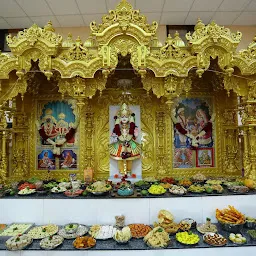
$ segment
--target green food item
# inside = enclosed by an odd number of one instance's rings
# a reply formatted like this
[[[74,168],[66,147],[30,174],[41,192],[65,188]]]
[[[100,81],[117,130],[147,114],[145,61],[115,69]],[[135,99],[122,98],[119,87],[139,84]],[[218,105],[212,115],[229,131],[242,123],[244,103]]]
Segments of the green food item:
[[[40,180],[40,179],[36,177],[33,177],[27,180],[27,181],[32,184],[35,183]]]
[[[146,190],[142,190],[141,193],[143,195],[147,195],[148,193],[148,191]]]
[[[208,187],[205,189],[207,193],[212,193],[213,191],[214,190],[210,187]]]
[[[87,196],[87,191],[85,190],[82,194],[83,196]]]
[[[252,238],[256,238],[256,230],[250,230],[247,232]]]
[[[10,191],[10,194],[11,196],[16,194],[15,193],[14,191]]]

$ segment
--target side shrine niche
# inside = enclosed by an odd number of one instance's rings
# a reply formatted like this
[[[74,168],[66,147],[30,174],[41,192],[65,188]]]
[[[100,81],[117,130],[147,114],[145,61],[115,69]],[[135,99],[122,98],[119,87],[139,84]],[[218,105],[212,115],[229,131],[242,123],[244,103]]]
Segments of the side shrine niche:
[[[148,24],[146,17],[132,7],[126,0],[121,0],[117,7],[102,18],[102,24],[90,23],[91,35],[84,43],[78,37],[75,41],[70,34],[66,40],[56,34],[50,21],[43,29],[35,24],[14,36],[9,35],[6,40],[13,54],[0,53],[0,181],[4,183],[34,176],[50,179],[67,177],[71,173],[76,173],[79,178],[84,178],[84,169],[93,169],[95,178],[102,179],[120,177],[127,173],[131,179],[152,176],[190,177],[199,172],[212,177],[228,176],[233,177],[241,177],[243,169],[245,176],[256,180],[256,121],[255,114],[256,98],[255,88],[256,61],[255,57],[256,37],[246,50],[235,51],[243,35],[239,32],[233,33],[229,29],[212,22],[206,25],[199,19],[195,27],[195,32],[186,34],[187,42],[183,42],[178,33],[168,36],[164,45],[160,44],[157,37],[157,23]]]

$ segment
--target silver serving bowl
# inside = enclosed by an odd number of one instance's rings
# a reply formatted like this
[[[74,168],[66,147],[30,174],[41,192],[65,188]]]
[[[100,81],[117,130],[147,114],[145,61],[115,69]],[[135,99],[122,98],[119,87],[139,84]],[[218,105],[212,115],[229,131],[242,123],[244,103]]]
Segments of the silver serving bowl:
[[[254,221],[246,221],[245,224],[246,227],[250,229],[255,229],[256,227],[256,222]]]
[[[65,224],[64,228],[66,232],[66,233],[71,234],[76,233],[78,229],[79,225],[78,223],[70,223],[66,225]],[[68,230],[68,229],[65,228],[71,226],[69,225],[73,225],[73,227]]]
[[[240,233],[244,226],[244,222],[243,224],[231,224],[219,222],[221,226],[222,229],[228,232],[233,233]]]

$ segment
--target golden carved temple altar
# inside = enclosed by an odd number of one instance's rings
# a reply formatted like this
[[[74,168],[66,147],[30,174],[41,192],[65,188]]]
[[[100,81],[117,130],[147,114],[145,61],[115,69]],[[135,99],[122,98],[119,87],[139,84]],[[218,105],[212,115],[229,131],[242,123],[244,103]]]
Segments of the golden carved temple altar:
[[[84,43],[78,37],[75,41],[70,34],[66,40],[55,33],[50,21],[43,29],[35,24],[14,36],[8,35],[7,41],[12,53],[0,53],[0,181],[7,182],[34,176],[44,177],[49,174],[47,169],[39,169],[38,156],[41,151],[39,143],[38,122],[43,111],[53,121],[52,111],[43,108],[49,102],[67,102],[71,107],[75,117],[71,126],[76,132],[76,140],[70,143],[75,148],[77,165],[71,170],[57,168],[50,174],[55,178],[65,177],[75,172],[79,178],[83,177],[84,169],[92,167],[96,178],[107,178],[109,174],[109,106],[119,105],[125,102],[130,105],[140,105],[140,126],[143,137],[141,141],[142,155],[141,160],[143,177],[152,176],[189,177],[199,172],[212,177],[228,176],[233,177],[241,176],[242,168],[246,177],[256,179],[256,39],[244,50],[235,51],[243,35],[239,32],[234,32],[213,22],[205,26],[199,18],[193,33],[186,34],[187,44],[177,34],[168,36],[163,47],[159,42],[157,35],[158,23],[148,24],[146,17],[132,7],[126,0],[122,0],[115,9],[102,17],[102,24],[90,23],[91,35]],[[179,138],[182,144],[182,128],[177,128],[178,116],[184,109],[187,98],[196,103],[196,99],[202,99],[200,110],[195,113],[204,121],[202,107],[205,102],[210,102],[207,108],[210,114],[206,121],[211,124],[211,132],[215,142],[206,148],[211,154],[211,161],[199,149],[197,162],[188,165],[190,151],[186,149],[180,150],[173,140]],[[61,113],[59,124],[65,124],[66,113]],[[8,126],[8,119],[12,119],[12,126]],[[175,163],[175,154],[181,162]],[[183,168],[178,164],[186,162]],[[175,137],[175,129],[179,130]],[[206,131],[199,136],[205,136]],[[193,145],[197,146],[198,139]]]

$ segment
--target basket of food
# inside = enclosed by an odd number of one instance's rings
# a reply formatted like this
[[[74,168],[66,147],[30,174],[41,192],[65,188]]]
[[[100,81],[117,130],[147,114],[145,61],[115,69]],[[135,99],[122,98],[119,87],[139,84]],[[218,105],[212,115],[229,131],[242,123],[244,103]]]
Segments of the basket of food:
[[[112,186],[108,183],[105,181],[97,181],[91,184],[92,185],[87,186],[86,191],[87,191],[95,195],[101,195],[108,192],[112,189]]]
[[[232,206],[228,206],[228,208],[223,210],[216,209],[216,217],[220,224],[222,229],[229,232],[235,233],[239,233],[242,229],[245,223],[245,216],[237,210]]]
[[[256,227],[256,219],[248,216],[246,218],[245,226],[250,229],[255,229]]]

